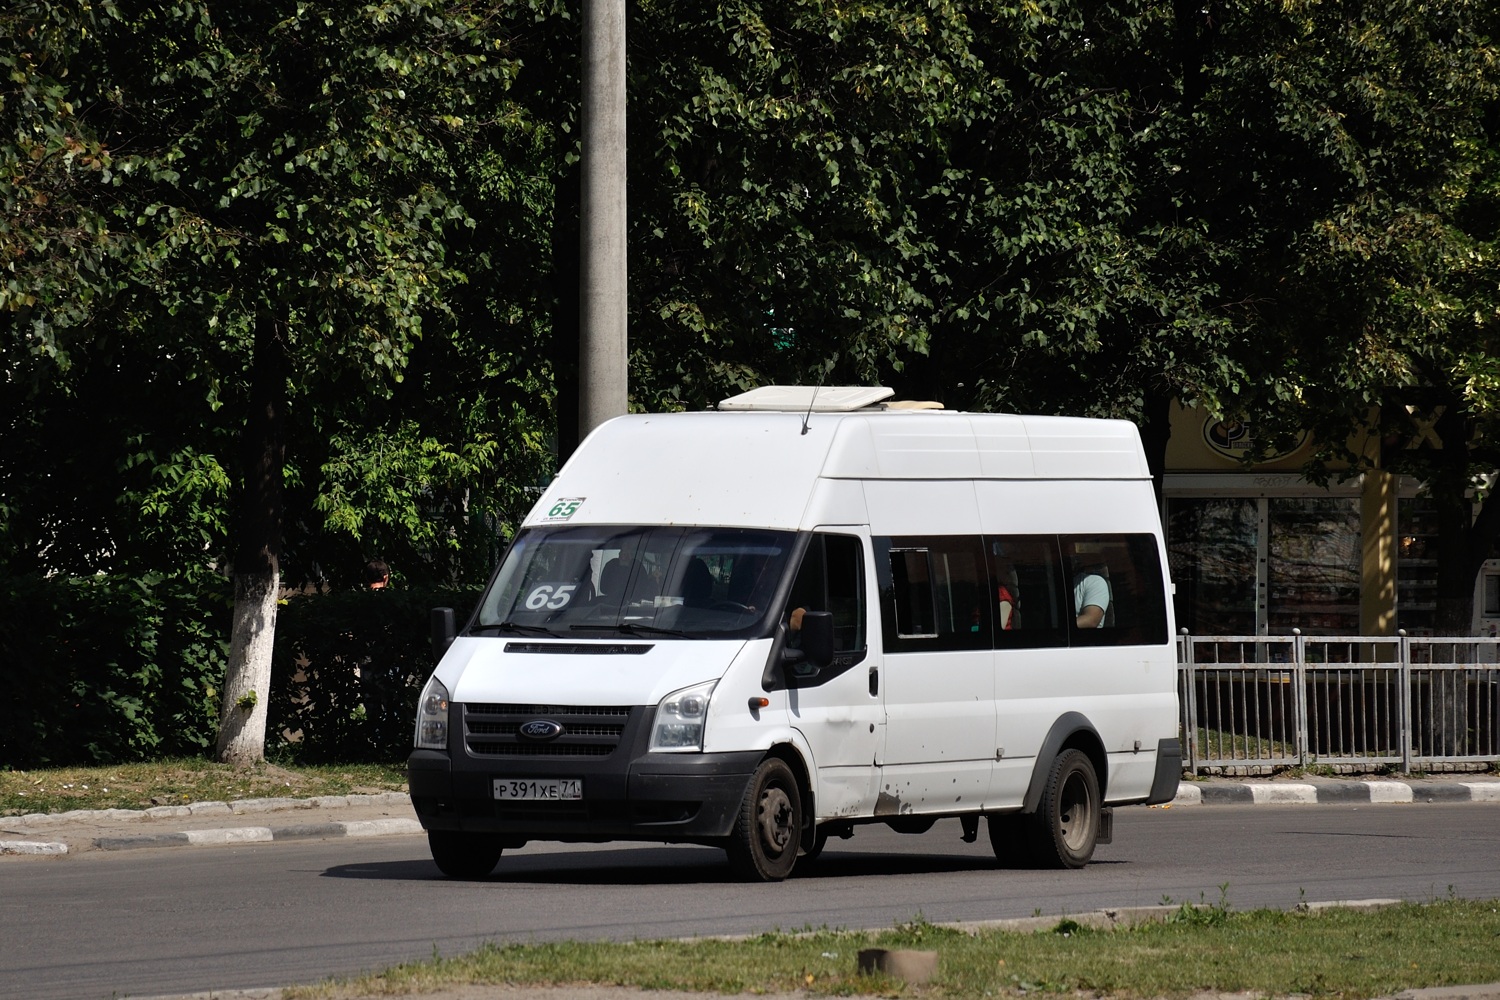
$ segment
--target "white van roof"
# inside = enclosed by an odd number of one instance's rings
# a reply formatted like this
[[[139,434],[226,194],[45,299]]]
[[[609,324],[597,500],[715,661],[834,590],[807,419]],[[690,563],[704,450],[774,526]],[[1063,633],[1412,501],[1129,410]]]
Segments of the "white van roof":
[[[818,479],[875,480],[1138,480],[1151,478],[1135,425],[1126,421],[902,409],[878,404],[844,412],[808,412],[805,398],[800,410],[761,410],[632,415],[612,419],[592,432],[545,490],[526,524],[561,520],[547,515],[563,499],[583,499],[566,519],[571,523],[666,523],[797,527]]]

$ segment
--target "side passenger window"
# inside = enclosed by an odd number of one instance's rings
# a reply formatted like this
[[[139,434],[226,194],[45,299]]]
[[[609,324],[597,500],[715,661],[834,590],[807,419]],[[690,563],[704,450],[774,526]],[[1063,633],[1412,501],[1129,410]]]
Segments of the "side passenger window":
[[[831,670],[824,671],[819,679],[827,679],[864,658],[866,647],[866,619],[862,548],[859,537],[819,533],[812,538],[793,584],[787,608],[787,618],[796,609],[831,612],[833,616],[835,661]]]
[[[1067,645],[1067,637],[1060,556],[1056,537],[1049,535],[991,536],[986,539],[996,623],[995,648],[1030,648]]]
[[[990,648],[993,610],[988,594],[989,582],[980,538],[964,536],[935,536],[907,538],[883,538],[876,541],[887,650],[891,652]]]
[[[1066,571],[1067,591],[1073,623],[1072,643],[1078,645],[1122,645],[1166,643],[1167,637],[1165,602],[1158,549],[1154,537],[1146,534],[1095,536],[1062,536],[1061,541]]]

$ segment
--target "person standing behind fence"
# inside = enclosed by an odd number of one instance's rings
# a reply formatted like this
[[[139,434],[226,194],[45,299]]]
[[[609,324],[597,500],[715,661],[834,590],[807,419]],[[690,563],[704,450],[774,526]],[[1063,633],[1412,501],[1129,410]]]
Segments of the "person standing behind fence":
[[[389,585],[390,573],[388,564],[381,559],[372,559],[367,564],[365,572],[368,589],[375,590],[385,589]]]

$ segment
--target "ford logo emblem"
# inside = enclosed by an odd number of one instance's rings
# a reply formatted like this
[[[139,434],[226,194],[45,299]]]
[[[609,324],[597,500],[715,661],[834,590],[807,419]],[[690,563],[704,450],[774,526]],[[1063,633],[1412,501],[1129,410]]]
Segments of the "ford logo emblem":
[[[554,739],[563,733],[564,727],[555,721],[545,720],[532,720],[521,725],[519,729],[520,735],[526,738],[534,740],[547,740]]]

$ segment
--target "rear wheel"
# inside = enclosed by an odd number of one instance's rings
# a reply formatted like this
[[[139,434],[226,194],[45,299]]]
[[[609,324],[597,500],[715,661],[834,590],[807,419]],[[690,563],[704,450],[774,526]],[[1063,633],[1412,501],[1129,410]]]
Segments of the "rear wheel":
[[[1062,751],[1053,763],[1037,811],[1031,818],[1028,840],[1034,860],[1043,867],[1080,868],[1089,863],[1097,843],[1102,806],[1097,777],[1092,763],[1086,754],[1076,748]]]
[[[795,863],[800,845],[802,820],[800,791],[791,768],[782,760],[772,757],[763,761],[751,777],[734,826],[725,848],[731,865],[741,877],[753,881],[780,881],[789,875]]]
[[[484,878],[492,872],[501,857],[503,849],[498,838],[479,834],[456,831],[429,830],[428,834],[429,846],[433,859],[440,871],[452,878],[473,880]]]

